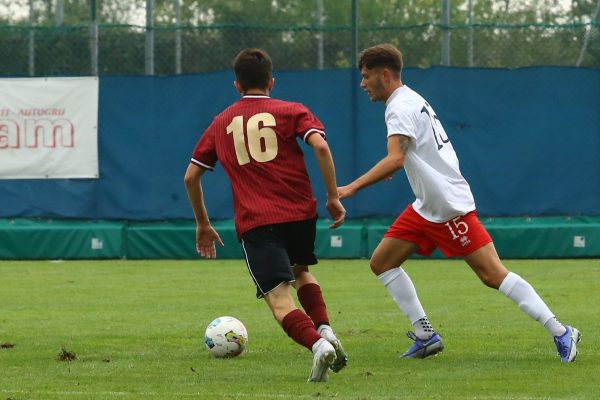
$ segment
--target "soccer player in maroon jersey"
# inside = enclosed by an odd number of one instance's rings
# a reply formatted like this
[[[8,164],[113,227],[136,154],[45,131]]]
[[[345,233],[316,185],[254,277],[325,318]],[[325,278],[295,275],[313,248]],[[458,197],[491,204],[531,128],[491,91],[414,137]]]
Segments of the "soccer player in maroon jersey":
[[[257,297],[265,299],[275,318],[290,337],[313,352],[313,362],[308,382],[327,381],[329,369],[338,372],[347,364],[347,356],[331,327],[320,287],[307,266],[318,263],[314,253],[317,214],[316,203],[298,138],[312,147],[327,190],[327,209],[333,221],[331,228],[336,228],[344,222],[346,212],[339,199],[332,156],[325,137],[323,124],[302,104],[273,99],[269,95],[274,85],[272,62],[267,52],[254,48],[241,51],[234,60],[235,86],[242,98],[217,115],[197,143],[184,180],[197,225],[196,244],[198,253],[207,258],[216,258],[216,242],[223,246],[221,238],[211,225],[203,197],[201,178],[205,171],[214,169],[216,162],[220,161],[230,180],[233,193],[236,231],[244,251],[248,269],[257,289]],[[297,291],[297,296],[305,312],[296,308],[291,292],[292,285]]]

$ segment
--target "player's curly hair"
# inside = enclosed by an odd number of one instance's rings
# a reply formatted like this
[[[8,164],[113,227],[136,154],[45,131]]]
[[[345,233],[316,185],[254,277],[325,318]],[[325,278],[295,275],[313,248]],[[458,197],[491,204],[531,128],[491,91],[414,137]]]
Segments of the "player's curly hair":
[[[402,55],[400,50],[393,45],[386,43],[367,48],[361,52],[359,56],[358,67],[360,71],[364,67],[371,69],[379,67],[390,68],[399,78],[403,65]]]
[[[233,66],[237,80],[244,91],[255,88],[265,89],[272,78],[273,66],[271,58],[264,50],[256,48],[249,48],[241,51],[234,59]]]

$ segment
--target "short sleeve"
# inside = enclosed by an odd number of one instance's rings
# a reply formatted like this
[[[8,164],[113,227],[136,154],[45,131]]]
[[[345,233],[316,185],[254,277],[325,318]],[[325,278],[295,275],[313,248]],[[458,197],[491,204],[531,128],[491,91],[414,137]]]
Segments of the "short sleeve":
[[[309,136],[315,133],[319,133],[322,137],[326,138],[324,126],[320,120],[305,106],[299,103],[297,106],[296,131],[296,135],[306,142]]]
[[[213,171],[218,159],[216,151],[215,143],[214,124],[210,124],[212,125],[205,131],[195,147],[192,155],[191,162],[199,166]]]
[[[395,109],[391,110],[387,110],[385,115],[385,119],[387,130],[387,137],[399,134],[407,136],[411,138],[416,139],[416,126],[414,121],[410,113],[404,112]]]

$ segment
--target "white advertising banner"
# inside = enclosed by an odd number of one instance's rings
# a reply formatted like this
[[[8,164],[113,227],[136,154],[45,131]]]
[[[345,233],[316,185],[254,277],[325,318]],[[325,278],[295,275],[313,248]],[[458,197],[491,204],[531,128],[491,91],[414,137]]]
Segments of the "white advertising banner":
[[[98,140],[97,135],[99,82],[97,77],[74,77],[72,78],[16,78],[0,79],[0,179],[99,178],[98,159]]]

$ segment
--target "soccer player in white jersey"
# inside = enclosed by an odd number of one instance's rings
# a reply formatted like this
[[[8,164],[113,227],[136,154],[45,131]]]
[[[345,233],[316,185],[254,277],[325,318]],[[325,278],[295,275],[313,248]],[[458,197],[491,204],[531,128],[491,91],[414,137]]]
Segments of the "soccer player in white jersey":
[[[391,176],[403,167],[417,199],[405,209],[390,227],[375,250],[370,261],[371,269],[390,293],[399,307],[413,324],[415,331],[407,334],[415,342],[401,357],[424,358],[441,352],[444,347],[443,341],[430,324],[411,280],[401,266],[415,252],[428,257],[437,246],[447,257],[462,257],[485,285],[498,290],[514,301],[522,311],[541,324],[553,338],[562,362],[571,362],[575,360],[581,334],[576,328],[561,324],[529,283],[518,275],[507,270],[500,260],[490,236],[477,217],[476,206],[469,186],[460,171],[458,159],[449,139],[431,106],[417,93],[401,82],[402,54],[397,48],[389,44],[381,44],[365,49],[360,55],[358,66],[362,77],[360,85],[373,102],[380,101],[386,103],[385,118],[387,129],[387,155],[364,174],[348,185],[337,188],[340,198],[349,198],[361,189]]]

